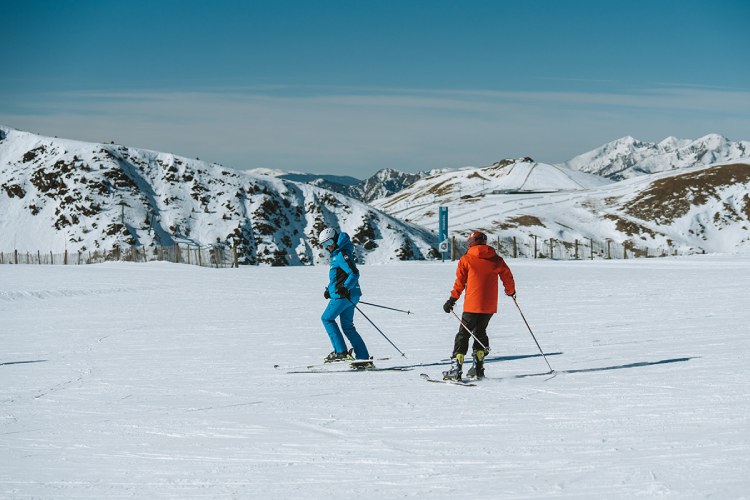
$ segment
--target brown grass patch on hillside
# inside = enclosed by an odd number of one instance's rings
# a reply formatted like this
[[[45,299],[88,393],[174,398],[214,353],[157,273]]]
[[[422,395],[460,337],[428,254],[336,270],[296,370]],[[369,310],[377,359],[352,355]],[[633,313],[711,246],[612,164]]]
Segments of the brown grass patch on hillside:
[[[537,226],[542,227],[546,227],[542,221],[538,217],[530,215],[520,215],[522,216],[513,217],[505,220],[504,222],[496,221],[496,226],[500,229],[504,230],[509,229],[516,228],[520,226],[526,227]]]
[[[728,185],[750,183],[750,164],[732,164],[719,166],[697,172],[673,176],[655,181],[635,198],[624,206],[625,211],[630,215],[646,220],[653,221],[661,224],[670,223],[688,213],[692,206],[704,205],[712,198],[717,198],[719,189]]]
[[[445,180],[440,182],[433,186],[424,193],[426,195],[430,195],[441,196],[446,195],[452,192],[455,184],[449,180]]]
[[[614,221],[616,225],[616,230],[629,236],[638,236],[645,239],[644,235],[648,235],[652,238],[656,238],[656,233],[649,228],[635,222],[613,214],[608,214],[603,217],[609,220]]]

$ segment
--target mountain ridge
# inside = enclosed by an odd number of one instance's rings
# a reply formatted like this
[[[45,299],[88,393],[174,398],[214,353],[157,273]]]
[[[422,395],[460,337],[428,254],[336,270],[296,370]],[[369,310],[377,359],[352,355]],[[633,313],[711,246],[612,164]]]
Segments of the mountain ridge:
[[[242,263],[280,265],[321,263],[326,258],[317,246],[317,233],[328,224],[351,233],[361,262],[437,258],[437,207],[450,207],[450,231],[462,236],[477,229],[508,238],[537,238],[570,242],[584,239],[616,242],[634,249],[639,246],[655,253],[735,252],[750,249],[750,183],[747,179],[750,157],[745,141],[733,142],[714,133],[694,141],[667,137],[658,144],[642,142],[628,135],[578,157],[603,160],[617,158],[629,165],[608,178],[598,166],[590,174],[575,165],[539,163],[528,157],[498,161],[484,167],[466,167],[409,174],[386,168],[365,180],[345,186],[328,176],[265,169],[256,173],[240,172],[217,164],[144,149],[45,137],[0,125],[0,251],[23,247],[33,251],[64,248],[106,251],[120,245],[145,248],[176,243],[233,246],[239,250]],[[653,158],[659,150],[680,159],[680,164],[624,160],[627,153],[639,158]],[[373,198],[369,205],[337,190],[356,190],[359,197]],[[719,157],[731,160],[703,165],[699,162]],[[306,183],[285,179],[290,173]],[[627,178],[615,182],[617,174]]]
[[[737,160],[750,156],[750,141],[732,141],[719,134],[709,134],[697,139],[678,139],[672,136],[666,138],[658,143],[643,142],[630,136],[626,136],[589,151],[557,165],[608,178],[617,181],[637,176],[690,167]]]
[[[497,189],[498,185],[518,185],[519,180],[509,169],[518,167],[518,162],[504,164],[505,176],[492,183],[481,184],[479,180],[489,181],[493,166],[438,176],[421,181],[393,196],[372,203],[378,208],[397,217],[428,227],[437,227],[439,206],[448,207],[451,231],[461,239],[475,230],[482,230],[492,237],[557,241],[569,245],[586,240],[610,241],[649,255],[713,252],[729,253],[750,252],[750,156],[744,160],[665,171],[614,182],[591,175],[604,183],[571,189],[568,181],[557,179],[550,174],[557,166],[526,163],[527,170],[533,166],[540,170],[539,184],[533,184],[534,189]],[[563,173],[581,173],[567,168]]]
[[[236,247],[242,263],[279,265],[320,263],[326,257],[318,246],[317,234],[323,227],[332,226],[350,232],[361,262],[434,258],[435,237],[428,231],[395,219],[360,202],[307,184],[241,173],[220,165],[150,150],[45,137],[0,126],[0,231],[3,250],[25,248],[33,251],[58,249],[110,251],[115,247],[135,246],[149,248],[180,243],[202,246],[217,244]]]

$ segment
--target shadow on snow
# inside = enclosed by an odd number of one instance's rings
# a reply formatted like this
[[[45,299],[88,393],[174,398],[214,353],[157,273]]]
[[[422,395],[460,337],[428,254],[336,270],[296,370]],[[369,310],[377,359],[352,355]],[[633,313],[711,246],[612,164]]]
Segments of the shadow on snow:
[[[484,359],[485,364],[490,363],[519,360],[522,359],[543,357],[541,354],[531,354],[527,355],[494,356],[488,357]],[[443,359],[439,361],[431,363],[422,363],[411,365],[402,366],[398,368],[415,368],[450,365],[451,363],[451,359]],[[547,357],[564,354],[561,352],[554,352],[552,353],[545,353]],[[467,364],[471,364],[470,357],[467,357]]]
[[[685,357],[681,358],[675,358],[656,361],[649,361],[639,362],[603,367],[578,369],[564,370],[555,370],[552,372],[547,371],[538,373],[517,375],[504,377],[494,378],[496,380],[522,378],[538,376],[565,374],[571,374],[597,372],[633,368],[675,363],[688,361],[696,358],[692,357]],[[487,378],[494,379],[489,377]]]
[[[0,366],[11,365],[21,364],[25,364],[38,363],[45,362],[48,360],[29,360],[27,361],[16,361],[6,362],[0,363]]]

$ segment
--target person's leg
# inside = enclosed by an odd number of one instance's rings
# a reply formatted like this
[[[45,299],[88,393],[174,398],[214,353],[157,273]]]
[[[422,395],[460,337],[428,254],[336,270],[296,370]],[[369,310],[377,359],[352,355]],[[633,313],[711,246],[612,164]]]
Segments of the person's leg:
[[[347,300],[331,299],[321,317],[322,322],[331,342],[333,348],[336,353],[342,353],[347,351],[346,344],[340,329],[335,320],[341,313],[345,309],[347,304],[351,305]]]
[[[469,371],[468,375],[482,378],[485,376],[484,365],[484,359],[489,351],[489,340],[487,332],[487,326],[493,314],[478,314],[476,320],[476,326],[474,332],[476,337],[473,343],[473,367]]]
[[[469,342],[471,335],[470,331],[475,328],[475,314],[464,312],[461,319],[463,324],[459,328],[454,341],[454,348],[451,357],[452,361],[450,370],[444,373],[444,379],[449,380],[461,380],[462,376],[462,369],[466,353],[467,353]]]
[[[493,314],[487,314],[476,314],[474,334],[476,338],[473,342],[473,351],[482,350],[488,353],[490,345],[487,332],[487,328]]]
[[[465,356],[468,350],[469,342],[471,337],[470,330],[475,329],[476,315],[477,314],[464,312],[461,319],[463,324],[459,326],[459,330],[455,337],[452,358],[459,354],[464,355]],[[467,325],[465,326],[470,329],[468,330],[462,325]]]
[[[347,307],[341,312],[340,317],[341,326],[354,351],[356,359],[369,359],[370,356],[365,343],[356,329],[354,325],[353,319],[355,312],[354,304],[350,302],[346,299]],[[352,301],[356,303],[357,299],[353,297]]]

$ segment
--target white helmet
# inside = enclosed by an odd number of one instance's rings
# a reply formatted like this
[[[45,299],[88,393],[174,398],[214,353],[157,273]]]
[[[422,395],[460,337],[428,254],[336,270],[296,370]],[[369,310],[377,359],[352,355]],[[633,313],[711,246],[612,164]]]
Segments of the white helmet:
[[[328,245],[324,244],[330,240],[335,244],[336,243],[337,235],[336,231],[332,228],[329,227],[322,230],[319,235],[318,240],[321,246],[325,247],[330,246],[330,242]]]

